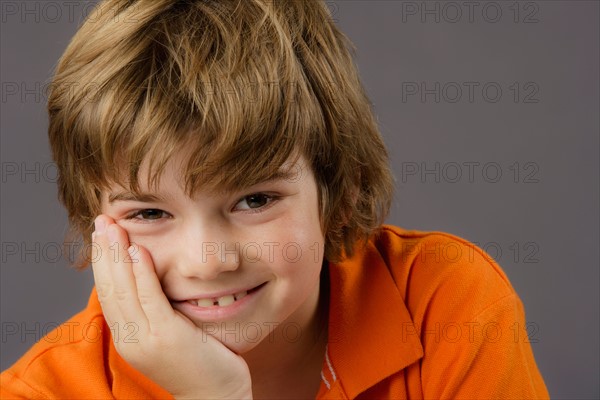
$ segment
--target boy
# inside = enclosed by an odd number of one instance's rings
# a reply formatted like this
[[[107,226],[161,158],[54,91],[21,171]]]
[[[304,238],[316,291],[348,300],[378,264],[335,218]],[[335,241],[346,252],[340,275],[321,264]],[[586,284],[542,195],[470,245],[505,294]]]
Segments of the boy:
[[[524,331],[524,313],[521,302],[499,266],[466,241],[446,234],[409,231],[381,224],[391,203],[392,183],[385,149],[351,58],[347,40],[328,19],[325,5],[316,1],[241,0],[237,1],[104,1],[77,32],[58,65],[49,102],[49,136],[59,174],[59,192],[75,231],[88,243],[78,265],[92,264],[96,286],[86,309],[63,325],[70,330],[57,341],[42,340],[2,376],[2,398],[391,398],[549,398]]]

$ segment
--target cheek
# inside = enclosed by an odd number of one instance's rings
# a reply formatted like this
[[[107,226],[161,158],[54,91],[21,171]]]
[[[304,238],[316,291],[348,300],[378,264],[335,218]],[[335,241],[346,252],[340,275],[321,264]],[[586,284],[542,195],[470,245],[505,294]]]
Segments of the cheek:
[[[166,264],[168,266],[169,252],[173,250],[171,245],[166,245],[164,240],[160,241],[146,237],[132,236],[130,240],[132,245],[138,246],[138,251],[145,251],[150,257],[153,262],[155,270],[160,279],[166,272]]]
[[[280,231],[276,241],[277,245],[273,253],[275,257],[272,267],[278,275],[288,277],[298,281],[313,280],[315,276],[318,276],[323,259],[323,250],[324,243],[319,226],[304,223],[304,225],[301,220],[284,224],[285,228]]]

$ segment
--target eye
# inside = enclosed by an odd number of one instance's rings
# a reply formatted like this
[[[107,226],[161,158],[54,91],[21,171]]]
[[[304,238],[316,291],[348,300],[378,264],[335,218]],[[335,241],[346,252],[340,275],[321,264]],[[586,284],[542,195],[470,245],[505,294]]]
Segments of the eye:
[[[246,196],[241,199],[236,205],[233,209],[242,210],[249,210],[257,212],[261,211],[267,206],[271,204],[277,197],[263,193],[255,193]]]
[[[157,220],[169,215],[165,211],[158,209],[144,209],[132,213],[125,217],[128,220],[136,220],[136,222],[149,221],[153,220]]]

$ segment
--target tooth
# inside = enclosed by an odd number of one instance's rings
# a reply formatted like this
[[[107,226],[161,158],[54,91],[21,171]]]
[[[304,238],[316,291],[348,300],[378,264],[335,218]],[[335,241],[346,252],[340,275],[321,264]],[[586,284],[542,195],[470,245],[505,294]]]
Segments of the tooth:
[[[235,295],[235,299],[236,301],[241,299],[247,295],[247,291],[243,291],[243,292],[238,293]]]
[[[233,295],[227,295],[225,296],[220,297],[217,299],[219,306],[223,307],[226,306],[227,306],[233,303],[234,303],[235,299]]]
[[[200,307],[209,307],[214,305],[214,300],[212,299],[200,299],[197,301],[197,305]]]

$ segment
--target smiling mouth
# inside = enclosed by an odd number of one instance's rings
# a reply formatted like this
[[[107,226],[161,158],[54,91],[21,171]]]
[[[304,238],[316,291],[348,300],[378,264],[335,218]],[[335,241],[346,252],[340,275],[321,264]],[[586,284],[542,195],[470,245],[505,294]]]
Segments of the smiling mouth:
[[[195,306],[202,307],[226,307],[240,300],[250,294],[258,290],[263,287],[266,283],[266,282],[262,284],[249,290],[245,290],[237,293],[226,295],[219,297],[209,298],[205,298],[188,300],[186,301],[190,303]]]

